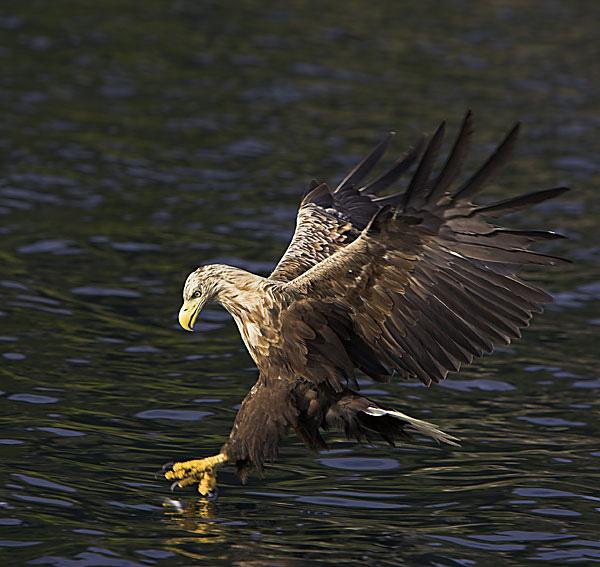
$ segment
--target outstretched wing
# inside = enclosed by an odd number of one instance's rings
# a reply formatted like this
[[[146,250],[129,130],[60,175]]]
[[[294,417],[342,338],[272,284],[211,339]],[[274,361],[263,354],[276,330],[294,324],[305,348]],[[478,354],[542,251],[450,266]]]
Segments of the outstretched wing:
[[[521,266],[529,264],[551,265],[564,260],[526,249],[532,242],[561,237],[549,231],[507,229],[491,226],[484,219],[516,211],[564,193],[566,188],[544,190],[482,206],[470,204],[470,199],[479,193],[506,162],[516,141],[519,125],[515,126],[488,161],[452,194],[447,191],[458,177],[472,130],[468,114],[456,143],[439,175],[431,181],[431,174],[445,128],[442,124],[430,142],[406,192],[388,200],[356,238],[298,276],[283,288],[294,299],[282,322],[290,339],[303,344],[306,365],[320,371],[313,374],[315,380],[326,380],[337,390],[350,375],[350,367],[356,367],[381,382],[394,373],[418,378],[426,384],[442,380],[447,374],[486,352],[519,336],[534,312],[541,312],[541,305],[553,301],[547,293],[519,280],[514,274]]]
[[[311,182],[302,201],[298,212],[295,231],[291,243],[268,279],[286,282],[290,281],[356,239],[372,217],[384,204],[376,196],[380,191],[394,183],[412,164],[418,157],[423,143],[422,139],[386,171],[375,179],[360,188],[357,187],[384,154],[393,137],[392,132],[367,155],[363,158],[332,192],[326,184],[319,184],[315,179]]]

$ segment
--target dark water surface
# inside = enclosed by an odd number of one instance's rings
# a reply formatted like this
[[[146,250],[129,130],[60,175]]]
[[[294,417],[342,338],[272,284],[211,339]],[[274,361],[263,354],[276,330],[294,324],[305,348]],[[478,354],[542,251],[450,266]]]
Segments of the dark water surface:
[[[0,176],[0,440],[1,446],[0,551],[5,565],[93,567],[334,564],[463,566],[599,564],[600,560],[599,346],[600,300],[598,209],[600,105],[596,2],[347,2],[328,5],[297,1],[267,7],[260,2],[50,1],[3,2],[0,14],[0,146],[3,164]],[[220,472],[221,498],[209,506],[188,489],[173,493],[153,473],[165,462],[215,454],[229,432],[238,405],[256,377],[233,322],[217,307],[206,310],[194,335],[178,329],[176,318],[184,276],[199,264],[219,260],[266,274],[286,246],[303,186],[313,176],[332,183],[387,130],[397,129],[396,153],[446,117],[454,131],[468,106],[475,111],[477,130],[470,170],[518,118],[525,126],[516,157],[484,199],[567,184],[577,191],[509,220],[513,225],[555,229],[571,237],[546,249],[575,261],[565,268],[530,272],[529,277],[551,291],[557,300],[517,342],[428,390],[416,383],[362,384],[369,395],[418,417],[429,419],[463,439],[462,448],[439,448],[427,443],[395,448],[358,446],[331,432],[329,453],[313,456],[291,435],[263,481],[254,477],[243,487],[231,471]]]

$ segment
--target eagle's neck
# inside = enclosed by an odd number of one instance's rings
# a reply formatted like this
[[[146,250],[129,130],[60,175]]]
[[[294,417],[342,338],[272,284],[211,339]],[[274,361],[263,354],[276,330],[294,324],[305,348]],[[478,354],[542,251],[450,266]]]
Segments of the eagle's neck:
[[[277,288],[280,284],[240,269],[228,266],[219,266],[218,281],[214,287],[215,291],[214,300],[219,303],[231,314],[235,321],[246,346],[254,360],[258,364],[258,356],[268,346],[265,342],[272,333],[273,318],[280,309],[273,309],[278,304],[274,296]]]
[[[220,265],[217,273],[212,275],[215,280],[213,286],[215,292],[213,300],[222,305],[234,318],[241,316],[249,311],[252,311],[263,302],[264,290],[266,279],[241,269],[224,265]]]

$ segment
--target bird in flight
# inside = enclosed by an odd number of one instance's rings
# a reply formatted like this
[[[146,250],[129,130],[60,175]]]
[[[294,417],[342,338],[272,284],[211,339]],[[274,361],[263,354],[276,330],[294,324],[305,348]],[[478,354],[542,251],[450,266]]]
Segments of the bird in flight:
[[[456,446],[458,439],[427,423],[361,395],[355,376],[357,369],[377,382],[387,382],[393,376],[418,379],[426,385],[443,380],[447,373],[516,338],[543,304],[553,301],[550,295],[514,275],[525,264],[553,265],[566,260],[527,249],[530,244],[562,237],[551,231],[504,228],[487,222],[565,193],[565,187],[542,190],[485,204],[472,204],[472,199],[487,186],[509,159],[518,137],[518,123],[486,162],[462,184],[456,183],[470,147],[473,130],[472,115],[468,111],[445,163],[434,173],[446,126],[443,122],[426,146],[423,138],[382,174],[363,182],[392,141],[391,133],[362,159],[333,191],[325,184],[312,180],[301,203],[292,242],[272,273],[266,278],[227,265],[205,265],[192,272],[185,282],[179,323],[191,332],[201,309],[210,302],[218,302],[230,313],[259,372],[259,378],[241,404],[228,440],[216,456],[166,465],[165,477],[181,487],[197,483],[199,492],[211,498],[216,494],[216,470],[226,463],[234,464],[243,483],[252,468],[262,476],[265,460],[275,458],[279,442],[292,430],[313,451],[327,449],[322,430],[341,429],[348,438],[369,442],[407,440],[414,433]],[[396,182],[418,159],[416,169],[404,191],[379,197],[381,192]]]

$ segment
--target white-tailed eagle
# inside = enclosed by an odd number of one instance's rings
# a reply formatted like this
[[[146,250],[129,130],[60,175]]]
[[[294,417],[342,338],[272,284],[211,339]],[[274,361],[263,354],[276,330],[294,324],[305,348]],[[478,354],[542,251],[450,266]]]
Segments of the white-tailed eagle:
[[[191,273],[185,283],[179,321],[190,332],[201,309],[209,302],[218,301],[234,318],[244,342],[259,371],[259,377],[241,405],[228,440],[216,456],[171,465],[164,475],[180,487],[198,482],[200,494],[214,495],[217,467],[232,462],[243,482],[252,467],[261,475],[265,460],[275,457],[280,440],[292,429],[311,451],[327,448],[320,431],[334,428],[357,440],[393,442],[410,438],[412,432],[455,445],[457,439],[425,421],[418,420],[361,395],[355,377],[356,369],[377,382],[386,382],[393,376],[418,379],[427,385],[444,379],[447,373],[520,336],[520,329],[552,299],[547,293],[515,277],[521,266],[530,264],[553,265],[564,260],[528,249],[529,244],[561,237],[550,231],[502,228],[487,222],[565,193],[566,187],[543,190],[482,205],[471,203],[507,162],[520,132],[518,123],[486,162],[462,184],[456,183],[470,146],[473,128],[470,111],[444,164],[434,173],[446,125],[442,124],[426,146],[422,139],[384,173],[364,183],[364,179],[383,155],[393,137],[391,133],[348,174],[332,192],[327,185],[312,180],[299,207],[295,232],[289,247],[270,276],[265,278],[227,265],[206,265]],[[378,197],[420,158],[405,191]]]

